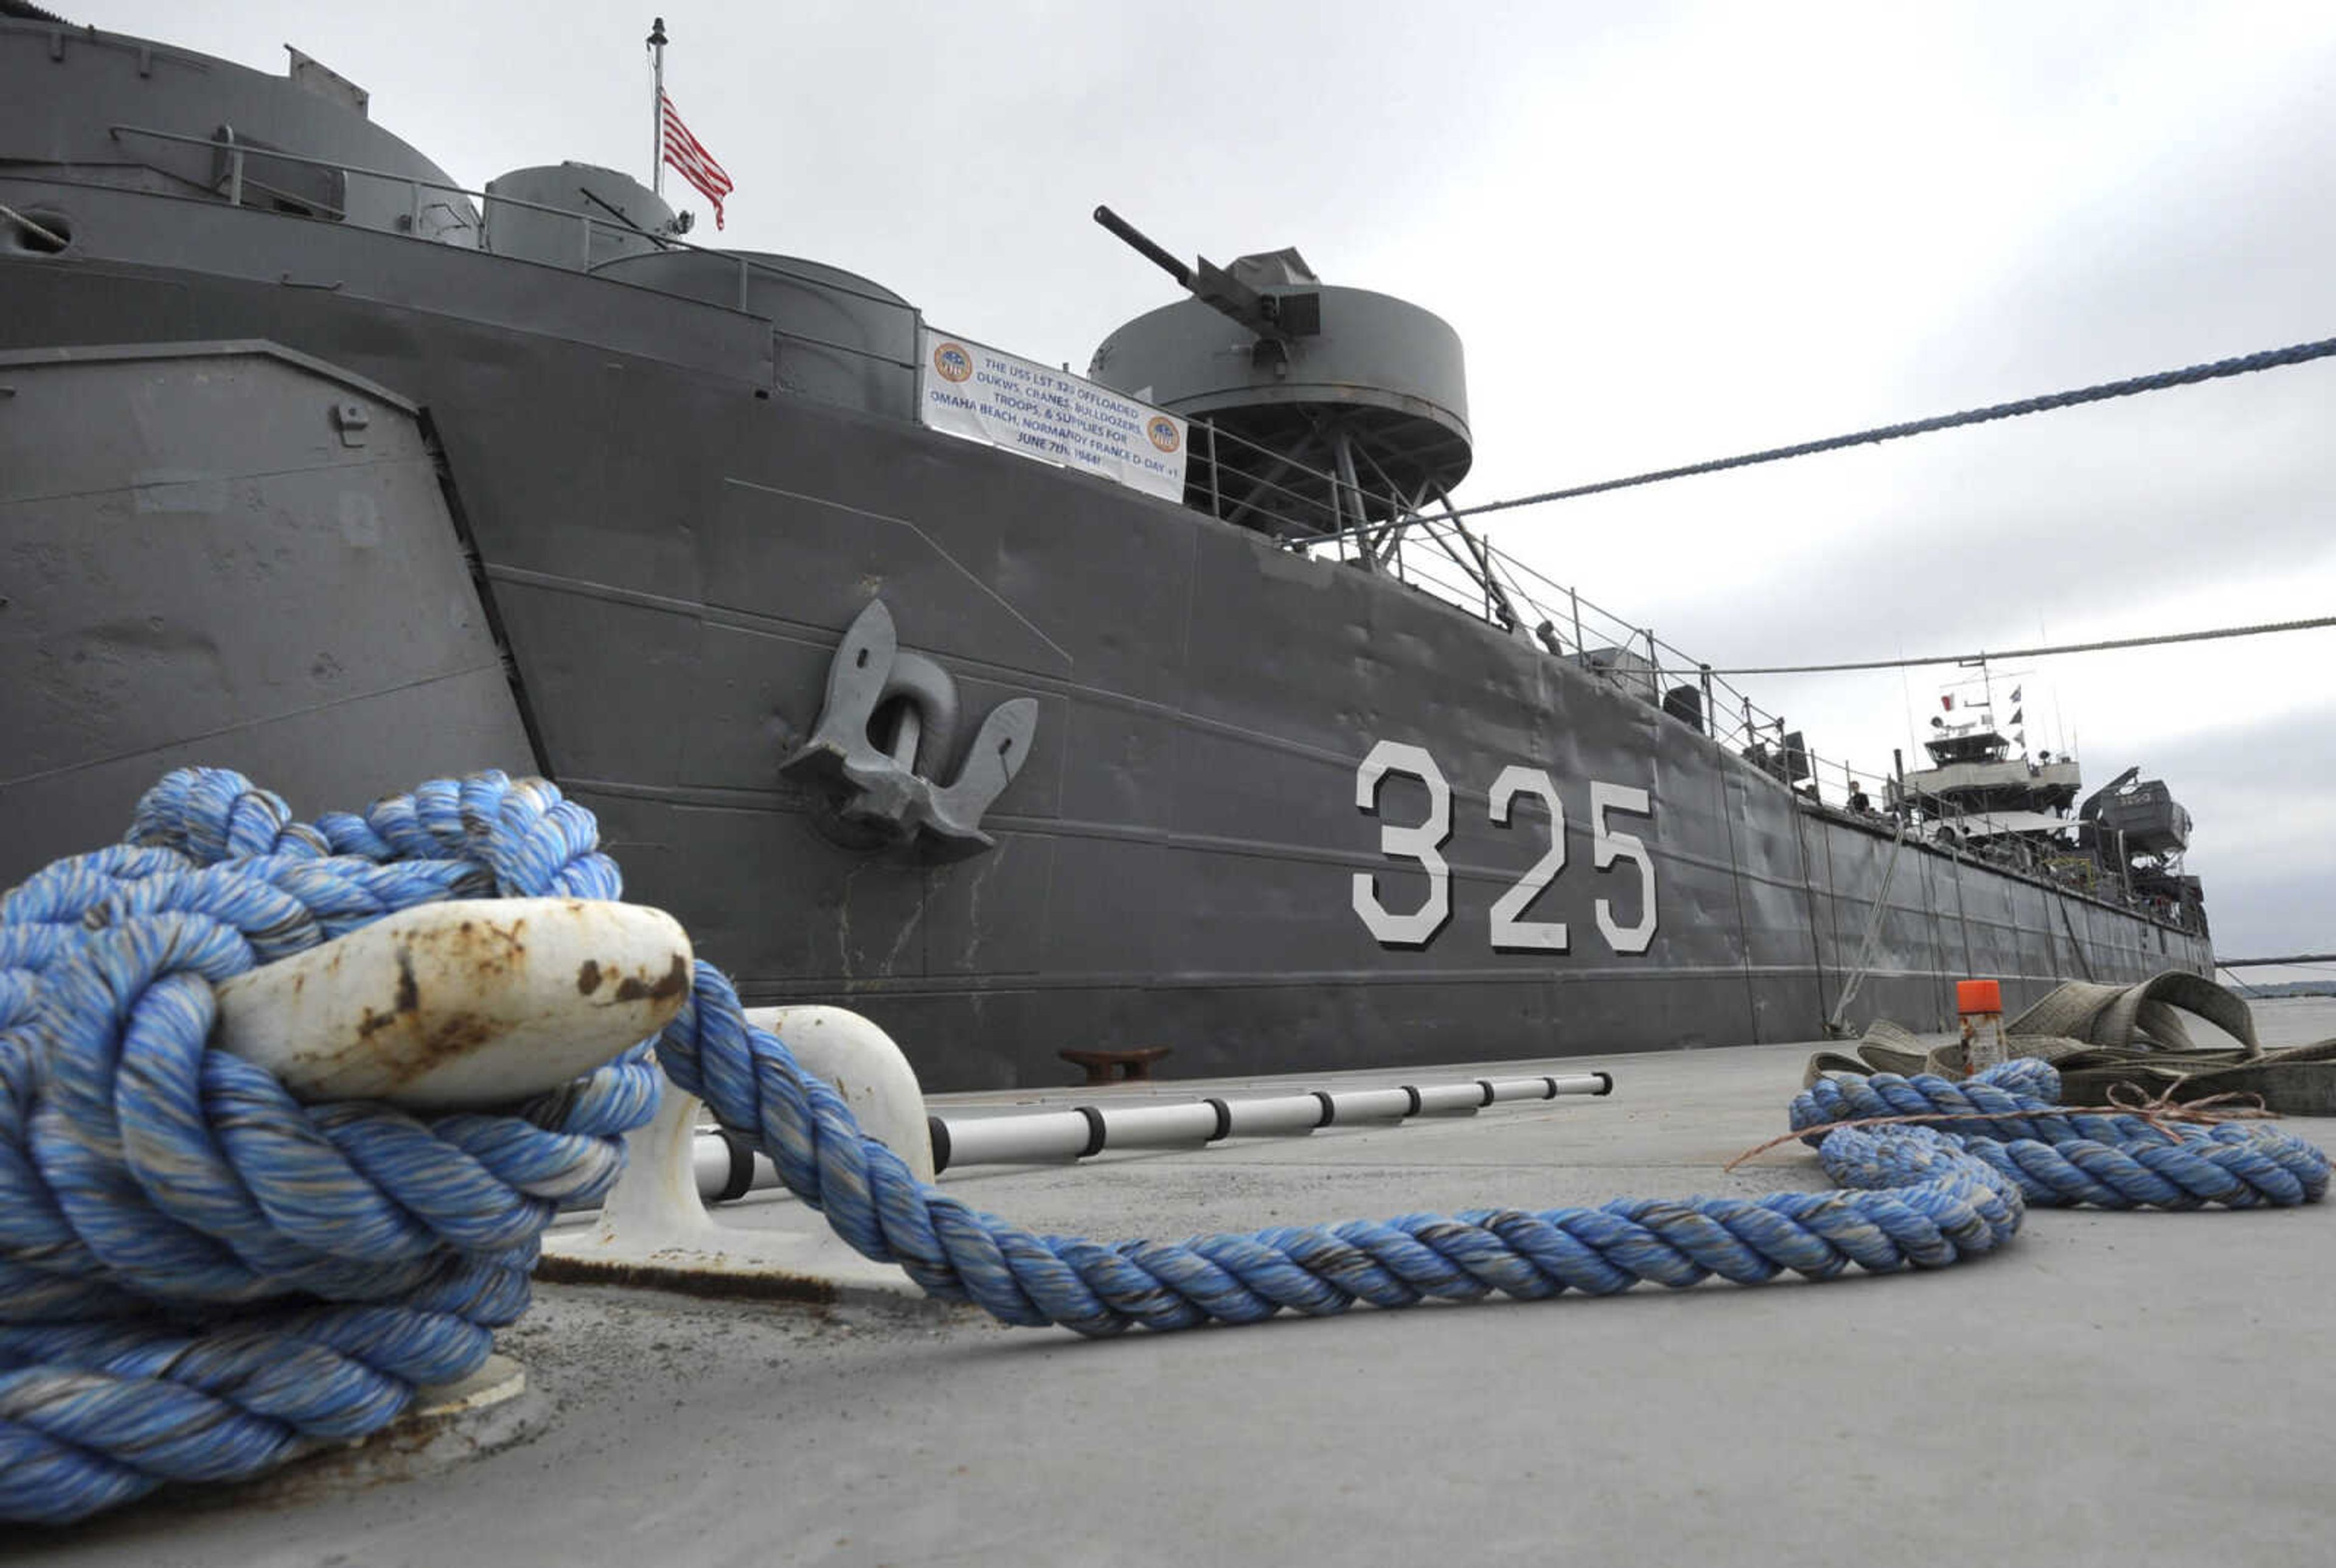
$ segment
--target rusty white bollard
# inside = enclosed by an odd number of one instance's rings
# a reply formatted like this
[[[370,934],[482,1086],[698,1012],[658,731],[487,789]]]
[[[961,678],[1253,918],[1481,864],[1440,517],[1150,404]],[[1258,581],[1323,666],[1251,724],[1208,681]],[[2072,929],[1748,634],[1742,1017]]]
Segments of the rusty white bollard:
[[[595,1220],[547,1232],[540,1273],[550,1279],[658,1285],[706,1294],[764,1296],[827,1301],[849,1298],[900,1302],[930,1300],[897,1266],[868,1261],[835,1235],[819,1213],[794,1200],[755,1203],[715,1220],[705,1208],[697,1176],[699,1101],[667,1082],[659,1113],[649,1125],[629,1135],[628,1171]],[[866,1132],[887,1144],[921,1181],[931,1182],[934,1173],[920,1086],[899,1047],[874,1023],[844,1008],[809,1006],[748,1009],[747,1020],[781,1036],[802,1066],[836,1088]]]
[[[229,979],[218,987],[218,1047],[270,1070],[301,1100],[375,1099],[422,1111],[482,1108],[511,1103],[565,1084],[661,1029],[678,1011],[690,989],[693,953],[686,935],[670,915],[644,906],[570,898],[448,901],[409,908],[321,946]]]
[[[689,995],[693,959],[687,935],[668,914],[645,906],[571,898],[442,901],[401,911],[339,939],[228,980],[218,987],[214,1045],[269,1070],[300,1100],[379,1099],[423,1114],[508,1105],[569,1083],[666,1027]],[[529,1419],[501,1410],[526,1389],[524,1368],[497,1354],[462,1383],[423,1389],[396,1428],[404,1435],[396,1446],[361,1446],[302,1473],[310,1477],[422,1474],[453,1462]]]
[[[1967,1073],[1975,1073],[2006,1061],[2009,1053],[2002,1028],[2002,1014],[2000,982],[1995,980],[1968,979],[1957,981],[1956,991]]]

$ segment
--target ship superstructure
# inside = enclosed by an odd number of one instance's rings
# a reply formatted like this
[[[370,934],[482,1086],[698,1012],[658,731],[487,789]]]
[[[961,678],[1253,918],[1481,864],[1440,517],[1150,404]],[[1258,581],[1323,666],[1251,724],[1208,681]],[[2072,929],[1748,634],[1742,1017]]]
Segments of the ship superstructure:
[[[1925,745],[1933,765],[1908,772],[1892,784],[1892,803],[1944,819],[2011,813],[2063,816],[2074,806],[2081,783],[2080,767],[2074,757],[2044,752],[2036,757],[2013,754],[2011,740],[1999,731],[1991,716],[1950,725],[1939,720]]]
[[[2068,753],[2027,755],[2022,733],[1997,724],[1990,702],[1981,702],[1958,719],[1934,716],[1925,747],[1932,765],[1905,772],[1888,782],[1886,809],[1907,818],[1926,842],[1966,845],[1972,853],[2090,891],[2107,889],[2205,928],[2201,884],[2182,871],[2192,820],[2162,780],[2140,780],[2138,766],[2127,768],[2106,786],[2084,795],[2080,764]]]

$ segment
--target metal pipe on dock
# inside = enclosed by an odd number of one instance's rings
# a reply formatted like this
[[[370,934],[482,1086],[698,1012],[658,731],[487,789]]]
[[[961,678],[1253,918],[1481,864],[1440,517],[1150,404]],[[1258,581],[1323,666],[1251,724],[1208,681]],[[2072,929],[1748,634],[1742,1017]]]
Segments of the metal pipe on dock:
[[[754,1190],[779,1184],[777,1171],[768,1157],[758,1153],[745,1138],[723,1129],[699,1129],[692,1152],[692,1170],[700,1200],[709,1203],[732,1201]]]
[[[697,1127],[690,1150],[690,1169],[695,1190],[702,1204],[731,1202],[752,1192],[779,1185],[779,1175],[768,1157],[756,1152],[745,1138],[719,1128]],[[570,1201],[561,1202],[564,1213],[602,1208],[602,1200]]]
[[[1217,1097],[1170,1104],[1076,1106],[1068,1110],[982,1117],[928,1118],[936,1172],[974,1164],[1052,1163],[1087,1158],[1109,1149],[1201,1147],[1230,1137],[1299,1136],[1333,1125],[1394,1124],[1422,1115],[1468,1115],[1484,1106],[1507,1102],[1611,1094],[1612,1076],[1601,1071],[1580,1075],[1541,1076],[1342,1091],[1317,1091],[1228,1100]]]
[[[1071,1163],[1109,1150],[1197,1148],[1232,1137],[1303,1136],[1330,1125],[1395,1125],[1419,1116],[1466,1116],[1494,1104],[1611,1094],[1612,1076],[1596,1070],[1589,1074],[1463,1080],[1438,1084],[1163,1103],[1075,1106],[1066,1110],[927,1120],[934,1171],[979,1164]],[[707,1203],[728,1202],[780,1184],[775,1167],[744,1138],[720,1128],[699,1127],[692,1152],[692,1172],[699,1199]]]

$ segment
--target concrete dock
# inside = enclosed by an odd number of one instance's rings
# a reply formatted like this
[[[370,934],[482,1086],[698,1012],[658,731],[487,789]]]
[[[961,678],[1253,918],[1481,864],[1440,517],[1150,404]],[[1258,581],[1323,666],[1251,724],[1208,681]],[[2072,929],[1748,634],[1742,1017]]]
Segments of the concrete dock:
[[[2006,1252],[1939,1272],[1419,1308],[1091,1342],[1060,1330],[1005,1329],[967,1310],[706,1300],[657,1291],[549,1285],[502,1347],[528,1368],[530,1389],[482,1439],[496,1451],[294,1478],[239,1497],[157,1499],[69,1532],[22,1532],[0,1556],[119,1564],[800,1563],[2324,1563],[2336,1556],[2336,1384],[2324,1318],[2336,1290],[2336,1205],[2289,1211],[2167,1214],[2035,1209]],[[1477,1115],[1042,1168],[972,1168],[942,1180],[971,1203],[1043,1232],[1167,1235],[1498,1204],[1530,1207],[1825,1185],[1812,1156],[1796,1144],[1725,1174],[1726,1161],[1780,1131],[1810,1044],[1576,1059],[1499,1071],[1613,1071],[1613,1096],[1495,1107]],[[951,1097],[946,1113],[1296,1086],[1260,1080]],[[2336,1000],[2259,1003],[2267,1046],[2336,1036]],[[726,1224],[774,1223],[792,1200],[756,1198],[718,1212]],[[1425,1080],[1415,1073],[1314,1076],[1304,1086]],[[2294,1119],[2291,1131],[2336,1148],[2336,1119]]]

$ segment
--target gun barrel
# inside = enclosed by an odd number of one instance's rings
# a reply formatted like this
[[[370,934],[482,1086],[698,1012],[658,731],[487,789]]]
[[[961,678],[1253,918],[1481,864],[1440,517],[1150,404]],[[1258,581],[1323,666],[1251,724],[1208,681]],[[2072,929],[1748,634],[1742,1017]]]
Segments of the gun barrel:
[[[1191,268],[1113,211],[1108,206],[1099,205],[1093,213],[1095,220],[1169,274],[1183,287],[1192,288],[1192,273]]]

